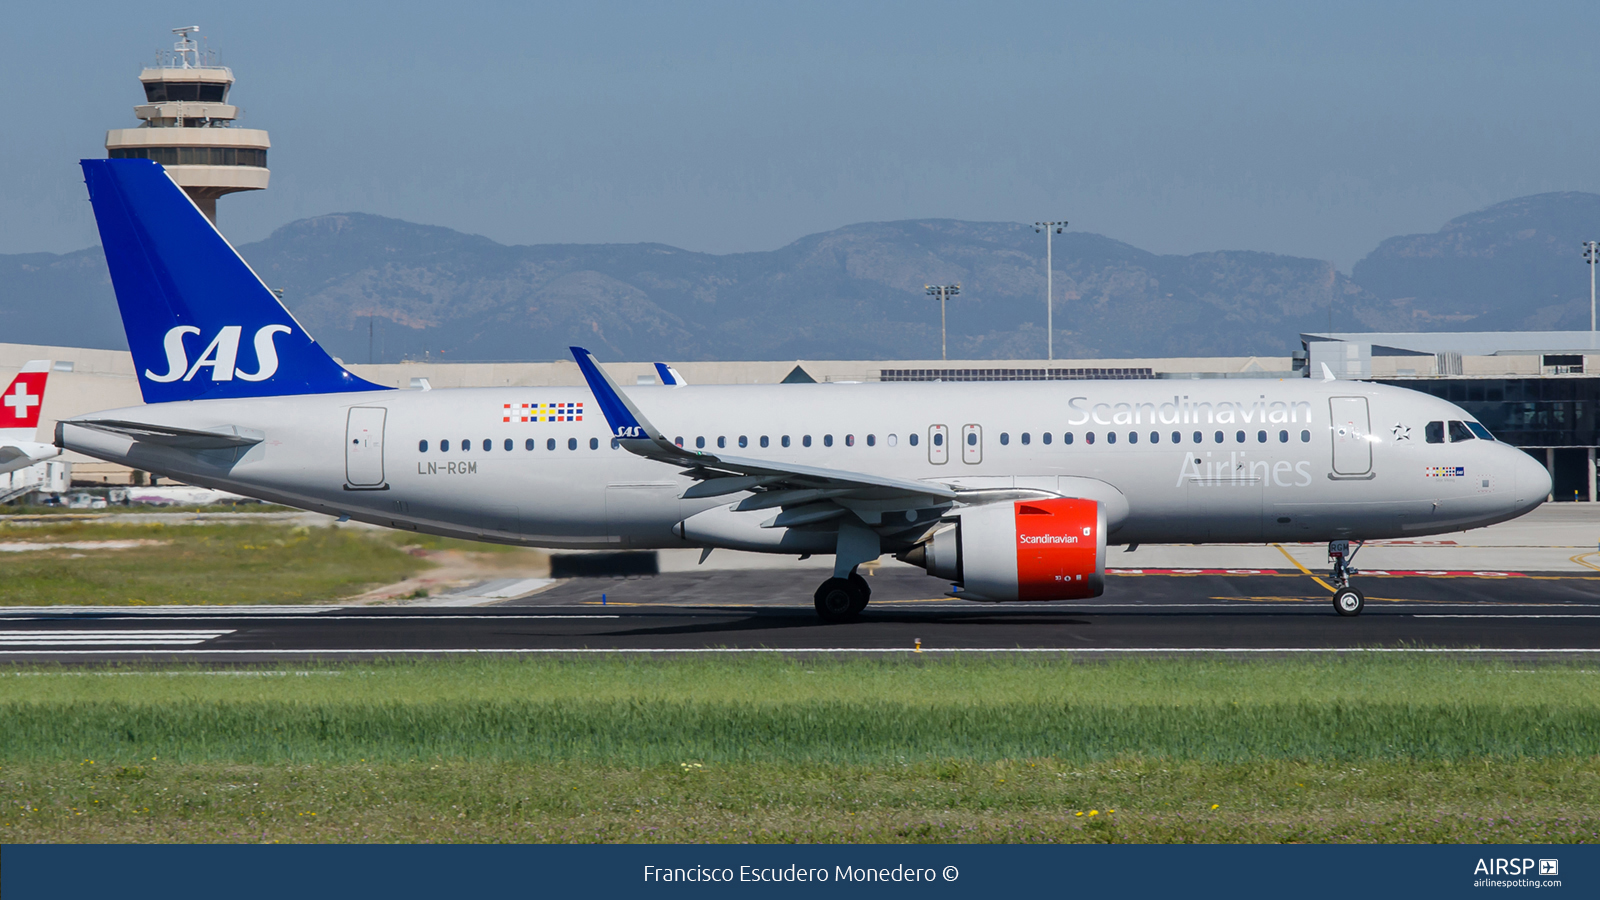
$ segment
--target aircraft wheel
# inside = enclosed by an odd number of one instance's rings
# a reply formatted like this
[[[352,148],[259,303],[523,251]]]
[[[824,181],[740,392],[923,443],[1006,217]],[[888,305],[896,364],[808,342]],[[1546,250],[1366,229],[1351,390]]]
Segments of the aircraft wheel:
[[[1347,587],[1339,590],[1334,594],[1333,604],[1336,611],[1340,616],[1352,617],[1360,615],[1364,608],[1364,597],[1361,592],[1353,588]]]
[[[815,607],[818,615],[826,623],[836,623],[850,620],[866,603],[866,599],[848,579],[834,577],[823,582],[814,595]]]
[[[851,615],[857,615],[864,610],[870,600],[871,588],[867,580],[853,570],[847,579],[859,596],[858,600],[851,606]]]

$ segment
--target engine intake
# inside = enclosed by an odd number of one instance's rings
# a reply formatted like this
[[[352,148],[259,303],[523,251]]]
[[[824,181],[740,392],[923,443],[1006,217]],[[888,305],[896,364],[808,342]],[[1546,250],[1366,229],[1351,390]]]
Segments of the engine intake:
[[[959,583],[971,599],[997,601],[1035,601],[1080,599],[1100,596],[1104,591],[1105,518],[1101,503],[1073,497],[991,504],[962,510],[953,525],[938,531],[932,538],[898,557],[904,561],[922,567],[931,575]]]

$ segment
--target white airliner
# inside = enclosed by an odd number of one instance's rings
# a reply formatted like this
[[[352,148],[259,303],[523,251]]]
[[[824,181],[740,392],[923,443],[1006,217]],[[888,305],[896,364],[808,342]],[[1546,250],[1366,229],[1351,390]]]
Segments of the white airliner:
[[[37,432],[50,365],[49,360],[34,360],[26,363],[0,396],[0,474],[12,472],[54,458],[63,451],[52,443],[37,442]]]
[[[1494,438],[1459,407],[1419,392],[1350,381],[1097,381],[771,385],[618,386],[585,350],[573,348],[587,386],[396,391],[368,383],[345,371],[317,345],[157,164],[141,160],[91,160],[82,162],[146,404],[58,423],[58,446],[192,483],[400,529],[549,548],[726,548],[788,554],[833,554],[835,571],[816,591],[816,609],[829,622],[860,614],[870,593],[855,567],[890,552],[953,584],[955,596],[986,601],[1082,599],[1102,594],[1106,544],[1330,541],[1339,614],[1359,615],[1365,600],[1350,584],[1348,542],[1459,531],[1520,516],[1546,499],[1551,479],[1538,461]]]

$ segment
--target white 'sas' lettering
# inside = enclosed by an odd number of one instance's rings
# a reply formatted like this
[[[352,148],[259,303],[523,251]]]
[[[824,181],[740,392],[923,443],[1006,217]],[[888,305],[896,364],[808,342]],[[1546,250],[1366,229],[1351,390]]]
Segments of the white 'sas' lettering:
[[[263,381],[273,376],[280,364],[273,337],[278,334],[292,332],[289,326],[274,324],[258,328],[252,340],[257,362],[257,371],[248,372],[236,366],[242,326],[232,325],[222,327],[191,367],[184,339],[189,334],[199,335],[201,330],[193,326],[177,326],[169,330],[162,339],[168,370],[160,375],[147,368],[143,373],[146,378],[159,383],[192,380],[202,368],[210,369],[211,381],[231,381],[234,377],[251,382]]]

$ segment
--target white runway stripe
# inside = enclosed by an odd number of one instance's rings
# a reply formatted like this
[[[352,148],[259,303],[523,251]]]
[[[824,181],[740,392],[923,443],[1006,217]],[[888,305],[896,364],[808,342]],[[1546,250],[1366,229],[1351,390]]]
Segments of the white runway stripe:
[[[122,630],[106,629],[0,631],[0,648],[35,646],[120,646],[131,645],[154,646],[175,646],[199,644],[226,634],[234,633],[232,629],[186,630]]]
[[[859,648],[812,647],[808,648],[508,648],[500,649],[466,648],[221,649],[180,649],[159,651],[168,655],[351,655],[370,656],[395,655],[618,654],[721,654],[762,653],[785,654],[944,654],[967,653],[1073,654],[1241,654],[1286,653],[1324,654],[1334,653],[1451,654],[1600,654],[1600,648],[1394,648],[1360,647],[1314,648],[1278,647],[1249,648],[1233,647],[1193,648],[1003,648]],[[0,655],[130,655],[150,652],[143,650],[0,650]]]

